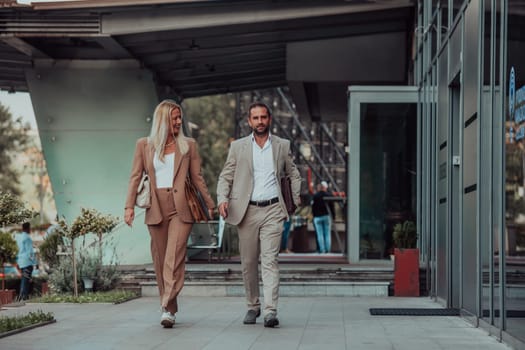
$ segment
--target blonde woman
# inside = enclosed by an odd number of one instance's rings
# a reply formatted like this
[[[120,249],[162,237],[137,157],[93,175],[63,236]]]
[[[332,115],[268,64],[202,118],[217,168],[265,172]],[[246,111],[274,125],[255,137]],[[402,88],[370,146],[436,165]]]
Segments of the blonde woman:
[[[212,218],[215,205],[211,198],[201,172],[201,161],[195,140],[184,135],[182,128],[183,115],[181,106],[170,100],[164,100],[155,108],[150,137],[139,138],[136,144],[126,202],[124,219],[127,225],[131,226],[135,215],[134,210],[137,188],[144,171],[149,175],[151,187],[151,207],[146,209],[145,220],[151,239],[151,251],[159,292],[162,310],[161,325],[170,329],[175,323],[175,314],[178,310],[177,297],[183,287],[185,270],[186,247],[193,221],[185,196],[185,180],[187,175],[203,196]]]

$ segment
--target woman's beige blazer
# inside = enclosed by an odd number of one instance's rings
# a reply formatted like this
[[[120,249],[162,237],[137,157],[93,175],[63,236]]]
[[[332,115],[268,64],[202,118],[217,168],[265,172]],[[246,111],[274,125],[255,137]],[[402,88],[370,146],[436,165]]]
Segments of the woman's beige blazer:
[[[209,193],[203,177],[201,173],[201,159],[194,139],[188,137],[189,150],[185,155],[181,155],[180,151],[176,148],[175,153],[173,187],[172,193],[177,211],[183,221],[189,223],[193,221],[185,196],[185,179],[188,173],[192,181],[202,195],[208,208],[214,208],[215,205]],[[134,208],[135,204],[137,188],[142,176],[144,170],[150,176],[151,192],[151,207],[146,209],[145,218],[145,224],[150,225],[158,224],[162,221],[162,217],[158,201],[155,190],[157,188],[156,184],[155,173],[153,162],[154,154],[154,147],[148,142],[148,138],[144,137],[139,139],[136,144],[136,148],[133,160],[126,201],[125,208]]]

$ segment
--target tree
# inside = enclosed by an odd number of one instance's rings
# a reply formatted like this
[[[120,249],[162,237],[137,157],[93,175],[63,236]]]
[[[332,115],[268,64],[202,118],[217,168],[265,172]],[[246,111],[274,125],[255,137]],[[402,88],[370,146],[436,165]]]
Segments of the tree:
[[[18,247],[15,241],[9,233],[3,231],[6,226],[23,222],[29,219],[35,215],[35,212],[26,208],[24,203],[16,196],[8,192],[2,192],[0,189],[0,267],[2,274],[2,290],[5,289],[4,280],[5,275],[4,272],[4,262],[14,262],[18,253]]]
[[[35,216],[37,214],[31,209],[27,209],[25,205],[18,197],[9,192],[5,192],[0,189],[0,229],[4,229],[7,225],[19,224]]]
[[[187,125],[190,130],[190,136],[196,138],[198,143],[199,151],[202,161],[203,175],[210,192],[212,198],[216,199],[216,187],[219,174],[222,169],[228,153],[229,143],[233,134],[235,122],[235,100],[233,95],[227,94],[188,99],[183,102],[184,114],[184,118],[188,121]]]
[[[65,219],[61,219],[58,223],[58,233],[66,237],[70,240],[71,253],[73,272],[73,286],[74,296],[78,297],[77,259],[75,255],[75,239],[90,233],[96,234],[99,240],[99,254],[97,258],[101,267],[102,263],[102,235],[111,232],[118,223],[119,219],[109,214],[103,214],[94,209],[81,208],[81,213],[74,220],[72,224],[68,224]]]
[[[1,276],[2,281],[1,286],[1,290],[5,290],[5,276],[4,263],[12,263],[16,262],[16,258],[18,253],[18,248],[17,244],[15,240],[10,233],[0,231],[0,268],[2,273]]]
[[[27,148],[26,153],[28,158],[27,163],[24,168],[33,176],[33,182],[35,186],[35,192],[38,198],[40,218],[40,224],[42,225],[46,221],[44,210],[44,200],[48,197],[52,196],[50,189],[50,181],[45,162],[44,156],[40,147],[34,145]]]
[[[30,129],[28,124],[23,124],[20,117],[14,121],[8,108],[0,104],[0,190],[6,191],[16,195],[20,195],[19,182],[19,175],[17,171],[13,169],[12,165],[13,159],[13,155],[17,152],[23,151],[28,143],[28,138],[27,131]]]

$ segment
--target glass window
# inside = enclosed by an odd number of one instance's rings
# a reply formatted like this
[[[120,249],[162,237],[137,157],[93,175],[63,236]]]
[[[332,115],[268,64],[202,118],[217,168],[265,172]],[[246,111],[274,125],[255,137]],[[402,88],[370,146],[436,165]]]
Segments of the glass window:
[[[505,103],[506,115],[506,183],[505,187],[506,201],[506,230],[505,234],[506,242],[505,252],[506,256],[506,298],[505,302],[506,310],[506,329],[508,333],[525,342],[525,62],[523,53],[525,52],[525,14],[523,10],[523,2],[519,0],[508,0],[507,44],[506,95]]]
[[[431,44],[431,56],[430,54],[431,61],[436,56],[438,48],[438,42],[440,33],[439,31],[439,27],[438,18],[437,15],[432,23],[432,29],[434,29],[429,32],[430,36]]]
[[[466,0],[453,0],[452,3],[452,22],[454,22],[459,14],[462,6],[465,1]]]
[[[448,35],[449,19],[448,16],[448,6],[445,1],[442,4],[441,17],[440,15],[441,25],[441,30],[440,30],[442,37],[442,42],[446,40],[446,36]]]
[[[416,180],[417,152],[416,138],[417,126],[417,107],[415,103],[364,103],[361,105],[360,160],[360,259],[389,259],[392,252],[392,229],[395,224],[407,220],[416,221],[416,198],[417,184]]]

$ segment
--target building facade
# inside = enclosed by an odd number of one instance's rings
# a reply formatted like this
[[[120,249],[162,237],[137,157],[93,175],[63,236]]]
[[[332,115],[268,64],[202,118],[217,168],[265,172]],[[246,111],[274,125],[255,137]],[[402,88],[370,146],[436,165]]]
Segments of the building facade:
[[[83,205],[120,215],[135,140],[149,130],[153,107],[164,97],[182,99],[215,94],[287,86],[294,101],[295,113],[314,122],[345,122],[348,115],[348,156],[346,249],[342,250],[350,262],[388,259],[393,246],[391,235],[393,224],[406,220],[417,221],[421,264],[425,267],[428,293],[445,306],[461,309],[463,314],[517,348],[525,343],[525,142],[525,9],[522,0],[488,0],[294,1],[163,1],[92,0],[80,2],[60,2],[23,6],[12,1],[3,4],[0,50],[0,90],[30,91],[59,213],[71,219]],[[150,262],[145,236],[134,235],[123,225],[115,235],[125,264]]]
[[[525,11],[522,0],[494,1],[419,1],[417,9],[416,45],[414,49],[415,79],[419,97],[418,102],[418,189],[417,219],[421,234],[422,262],[427,266],[429,293],[447,307],[461,308],[463,314],[512,345],[522,348],[525,340],[525,229],[524,171],[525,103]]]

